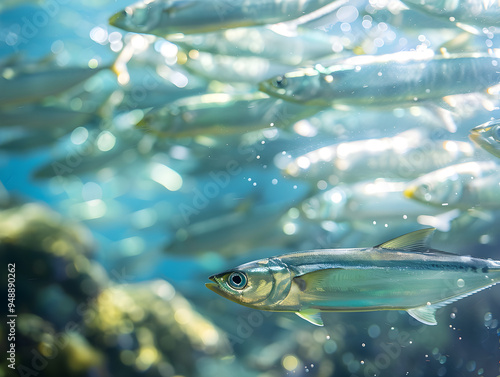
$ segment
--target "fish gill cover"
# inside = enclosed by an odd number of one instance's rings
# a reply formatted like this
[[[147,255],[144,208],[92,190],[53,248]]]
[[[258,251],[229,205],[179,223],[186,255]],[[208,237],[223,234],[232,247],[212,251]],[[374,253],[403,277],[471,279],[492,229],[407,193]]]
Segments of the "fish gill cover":
[[[0,376],[269,376],[495,376],[500,374],[498,286],[462,299],[480,279],[495,279],[495,261],[500,259],[499,79],[499,2],[413,0],[165,0],[131,1],[3,0],[0,4],[0,252],[3,288]],[[333,303],[333,292],[342,292],[351,307],[360,294],[371,308],[397,310],[323,313],[303,309],[300,316],[324,327],[314,327],[291,313],[256,310],[231,301],[255,304],[256,297],[235,300],[233,293],[259,283],[261,293],[279,281],[267,294],[292,293],[281,305],[302,294]],[[436,227],[430,247],[454,254],[423,250],[428,243],[407,235],[417,246],[391,239],[415,231]],[[214,284],[233,284],[221,298],[204,288],[210,275]],[[373,295],[379,286],[387,293],[399,290],[392,306]],[[339,254],[323,250],[366,247],[369,253]],[[378,271],[370,275],[362,262],[369,258]],[[418,257],[427,262],[419,272]],[[415,296],[423,306],[412,308]],[[405,280],[411,270],[414,281]]]

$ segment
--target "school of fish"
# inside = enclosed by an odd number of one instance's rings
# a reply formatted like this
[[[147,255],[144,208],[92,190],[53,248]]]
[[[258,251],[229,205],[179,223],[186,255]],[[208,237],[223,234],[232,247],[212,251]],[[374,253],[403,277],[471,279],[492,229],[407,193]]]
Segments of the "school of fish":
[[[348,312],[405,311],[419,323],[437,326],[436,309],[465,305],[469,296],[500,282],[500,36],[500,7],[498,2],[474,0],[206,0],[144,0],[103,5],[105,12],[94,4],[97,21],[86,23],[61,6],[50,20],[62,30],[57,38],[28,17],[24,18],[40,30],[32,42],[26,36],[27,25],[0,30],[4,43],[0,50],[0,156],[13,156],[3,164],[30,161],[26,170],[13,167],[0,176],[0,186],[9,194],[31,183],[55,198],[51,207],[69,218],[87,224],[107,251],[103,264],[128,268],[141,276],[166,279],[202,306],[222,328],[237,304],[266,312],[291,312],[316,325],[327,326],[330,311],[347,320]],[[16,11],[17,5],[10,1],[0,6],[0,17]],[[40,52],[35,38],[49,38],[48,49]],[[0,204],[15,201],[0,189]],[[205,287],[229,300],[223,300],[204,289],[206,275],[211,277]],[[24,6],[41,7],[38,0]]]

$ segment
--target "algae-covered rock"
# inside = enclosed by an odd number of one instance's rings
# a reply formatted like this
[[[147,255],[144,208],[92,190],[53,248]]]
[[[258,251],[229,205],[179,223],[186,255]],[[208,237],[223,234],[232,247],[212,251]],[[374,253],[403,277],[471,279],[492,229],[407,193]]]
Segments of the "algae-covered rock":
[[[90,258],[95,247],[90,232],[83,226],[66,220],[56,213],[41,204],[25,204],[0,211],[0,259],[4,266],[13,265],[15,270],[15,362],[15,367],[21,376],[133,376],[137,375],[159,377],[178,375],[194,376],[203,374],[196,362],[198,356],[217,360],[232,353],[231,348],[224,334],[195,310],[188,301],[167,282],[162,280],[120,285],[113,283],[102,266]],[[7,361],[1,360],[0,370],[8,370]],[[1,344],[0,351],[7,352],[10,344]],[[3,340],[8,335],[0,333]],[[4,275],[1,280],[8,281]]]
[[[195,363],[198,356],[206,355],[219,357],[230,354],[231,350],[226,336],[216,327],[193,309],[190,303],[183,297],[166,281],[158,280],[150,282],[114,286],[102,291],[86,318],[86,332],[95,344],[103,344],[110,359],[114,375],[131,375],[138,372],[145,372],[149,376],[164,375],[184,375],[191,376],[200,374]]]

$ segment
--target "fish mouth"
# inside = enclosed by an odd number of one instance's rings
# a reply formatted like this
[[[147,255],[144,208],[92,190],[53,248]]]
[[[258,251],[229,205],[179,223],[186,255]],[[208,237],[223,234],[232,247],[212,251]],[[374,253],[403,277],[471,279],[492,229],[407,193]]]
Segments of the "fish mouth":
[[[481,144],[480,142],[482,138],[481,137],[481,132],[478,130],[473,129],[470,131],[469,138],[469,139],[479,145]]]
[[[415,197],[415,193],[417,189],[417,187],[415,186],[410,186],[403,191],[403,195],[407,198],[412,199]]]
[[[221,286],[219,282],[220,277],[217,277],[221,275],[213,275],[208,278],[208,279],[212,281],[214,283],[206,283],[205,286],[212,291],[225,298],[229,299],[230,301],[237,302],[233,296],[224,289]]]
[[[123,25],[126,16],[125,12],[118,12],[109,18],[109,24],[116,27],[119,27]]]
[[[221,292],[214,274],[208,278],[208,279],[212,281],[212,283],[206,283],[205,286],[212,291],[216,293],[221,294]]]
[[[205,286],[212,291],[216,293],[219,293],[218,287],[216,283],[206,283]]]
[[[268,80],[260,83],[258,87],[260,91],[273,97],[284,99],[286,99],[286,90],[284,89],[279,89],[274,87],[272,83]]]

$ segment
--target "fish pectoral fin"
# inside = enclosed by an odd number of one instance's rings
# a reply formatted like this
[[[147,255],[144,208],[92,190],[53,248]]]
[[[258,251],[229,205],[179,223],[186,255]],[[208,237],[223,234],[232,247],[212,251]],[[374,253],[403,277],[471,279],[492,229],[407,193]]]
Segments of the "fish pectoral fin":
[[[295,314],[307,321],[317,326],[324,326],[320,311],[313,309],[308,309],[303,311],[297,312]]]
[[[426,305],[426,306],[419,307],[407,310],[408,314],[420,322],[425,324],[428,325],[437,325],[437,322],[435,317],[435,313],[438,307],[430,305]]]
[[[436,228],[426,228],[409,233],[393,239],[374,247],[375,248],[379,248],[391,250],[400,250],[420,252],[425,252],[429,250],[430,246],[430,242],[433,234]]]

